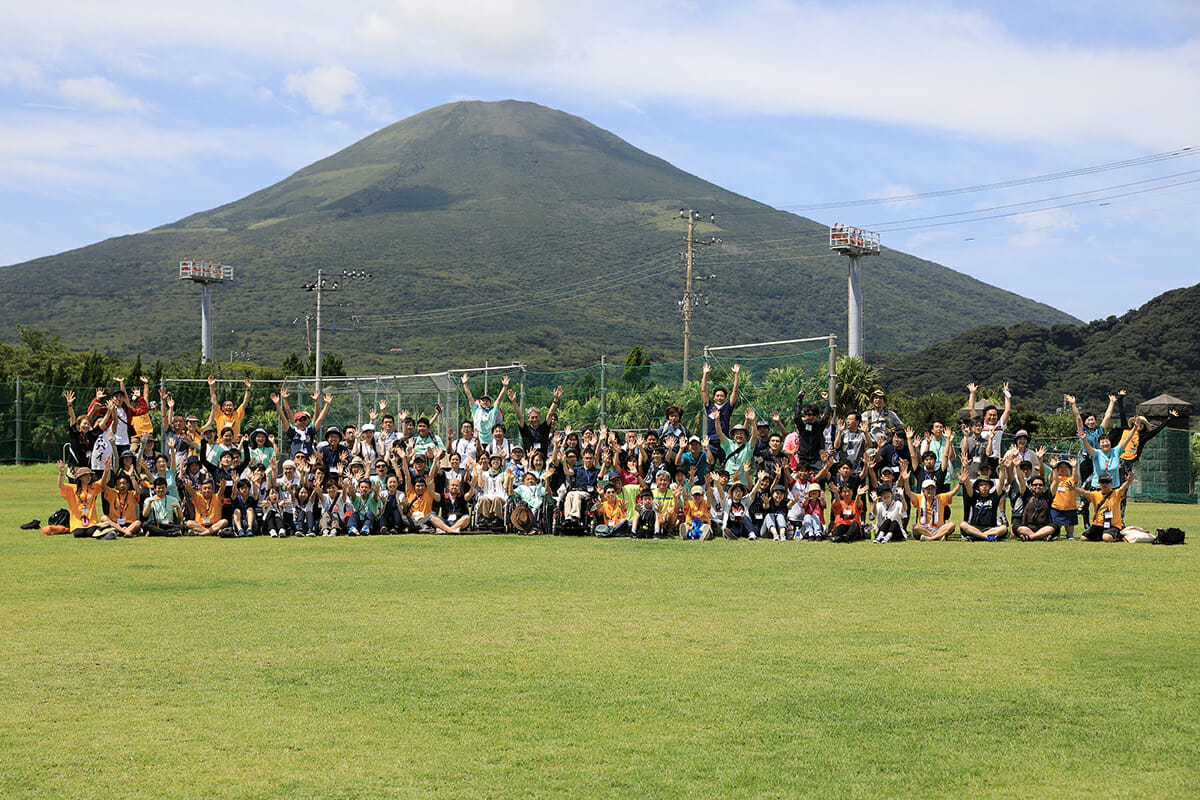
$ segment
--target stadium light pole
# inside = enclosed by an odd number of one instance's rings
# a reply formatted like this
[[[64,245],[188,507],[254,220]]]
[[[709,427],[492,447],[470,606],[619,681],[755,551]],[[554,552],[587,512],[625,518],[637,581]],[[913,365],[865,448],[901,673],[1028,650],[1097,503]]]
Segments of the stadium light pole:
[[[684,258],[686,265],[685,292],[679,304],[683,317],[684,328],[683,385],[688,384],[691,335],[692,312],[699,305],[702,295],[694,290],[694,280],[706,280],[694,278],[694,263],[695,257],[694,244],[711,245],[720,243],[722,240],[714,236],[704,240],[696,239],[694,233],[695,223],[703,217],[698,211],[687,209],[680,209],[680,218],[688,219],[688,228]],[[715,213],[709,213],[709,222],[715,224]],[[716,276],[710,274],[709,279]]]
[[[880,251],[880,238],[878,233],[872,232],[835,223],[830,229],[830,250],[849,257],[848,284],[848,326],[847,355],[862,358],[864,338],[863,303],[859,259],[865,256],[878,255]]]
[[[186,258],[179,262],[179,278],[200,284],[202,288],[201,299],[201,339],[202,361],[210,363],[213,359],[212,352],[213,348],[211,295],[211,284],[232,282],[233,267],[217,262],[197,260]]]

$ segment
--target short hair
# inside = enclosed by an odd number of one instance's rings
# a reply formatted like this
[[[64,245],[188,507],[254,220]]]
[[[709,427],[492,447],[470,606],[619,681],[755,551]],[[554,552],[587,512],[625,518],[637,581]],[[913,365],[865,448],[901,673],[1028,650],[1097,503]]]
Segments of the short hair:
[[[431,423],[427,417],[422,417],[417,420],[417,424],[423,424],[427,426]]]

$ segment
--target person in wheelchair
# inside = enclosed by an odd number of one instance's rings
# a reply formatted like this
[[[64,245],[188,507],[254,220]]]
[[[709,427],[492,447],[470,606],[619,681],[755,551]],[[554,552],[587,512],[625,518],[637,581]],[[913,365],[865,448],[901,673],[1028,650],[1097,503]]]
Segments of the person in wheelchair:
[[[537,474],[533,469],[524,471],[521,484],[514,491],[513,500],[514,506],[510,516],[513,528],[518,532],[524,534],[532,534],[540,532],[542,528],[543,516],[549,481],[549,475],[540,483]]]
[[[600,470],[595,461],[595,452],[590,448],[583,451],[583,464],[576,466],[569,480],[570,489],[567,493],[564,504],[564,521],[583,524],[585,511],[597,495],[598,481]]]
[[[476,527],[502,531],[505,525],[504,512],[511,488],[511,474],[504,469],[504,456],[494,452],[489,458],[489,469],[480,471],[476,479],[477,513]]]

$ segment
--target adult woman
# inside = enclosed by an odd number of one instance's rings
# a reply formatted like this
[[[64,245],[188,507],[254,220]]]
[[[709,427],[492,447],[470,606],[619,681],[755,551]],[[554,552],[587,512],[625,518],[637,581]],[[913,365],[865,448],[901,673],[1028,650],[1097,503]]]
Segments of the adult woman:
[[[70,516],[69,528],[76,538],[115,538],[115,533],[100,529],[96,503],[111,474],[110,466],[106,465],[101,481],[97,483],[93,482],[93,472],[89,466],[76,467],[73,486],[66,479],[66,465],[60,460],[58,464],[59,474],[58,483],[59,493],[67,503]]]

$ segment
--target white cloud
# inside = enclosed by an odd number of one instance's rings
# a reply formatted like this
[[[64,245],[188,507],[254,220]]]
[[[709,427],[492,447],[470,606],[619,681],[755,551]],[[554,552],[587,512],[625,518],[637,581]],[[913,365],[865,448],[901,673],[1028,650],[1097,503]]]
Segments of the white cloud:
[[[145,107],[138,98],[124,93],[110,80],[97,76],[66,79],[59,81],[58,93],[61,97],[84,102],[103,110],[112,111],[141,111]]]
[[[1020,229],[1019,233],[1008,237],[1007,241],[1010,246],[1022,248],[1034,248],[1061,244],[1064,240],[1061,234],[1079,229],[1078,223],[1072,214],[1062,209],[1046,209],[1018,215],[1011,218],[1011,222]]]
[[[302,96],[317,110],[330,114],[340,111],[351,101],[357,104],[363,101],[364,89],[357,75],[345,67],[338,65],[316,67],[305,72],[289,74],[285,81],[285,87],[290,93]]]

